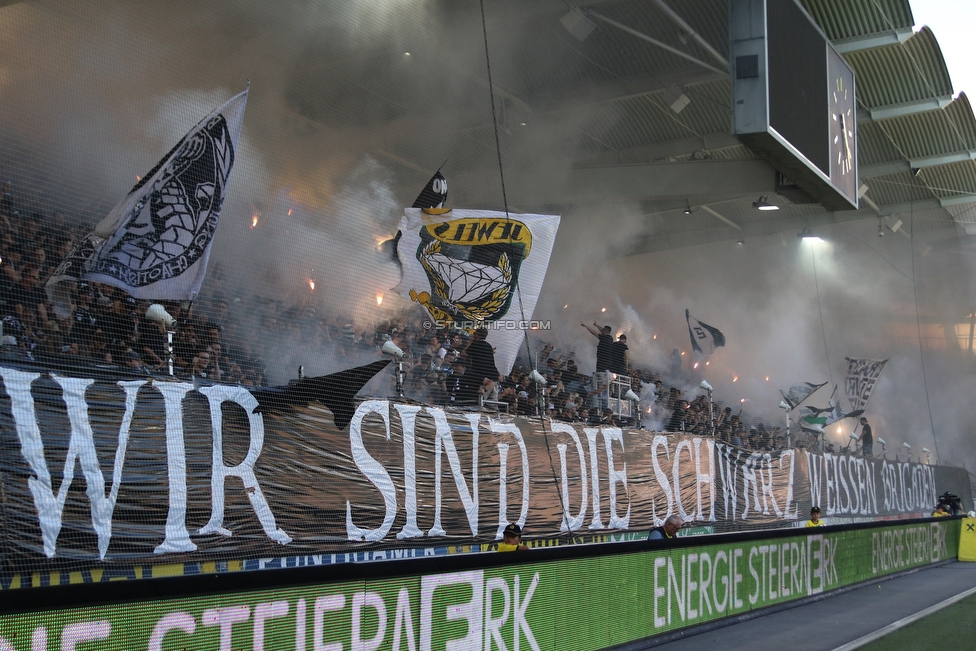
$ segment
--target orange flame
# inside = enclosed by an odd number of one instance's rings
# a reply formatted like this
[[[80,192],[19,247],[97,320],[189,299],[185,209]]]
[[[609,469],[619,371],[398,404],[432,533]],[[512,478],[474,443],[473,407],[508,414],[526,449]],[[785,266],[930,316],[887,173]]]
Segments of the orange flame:
[[[693,366],[694,369],[697,369],[699,365],[699,364],[697,361]]]
[[[734,374],[732,382],[737,382],[739,376],[735,375]]]
[[[376,302],[378,306],[382,304],[384,298],[382,293],[377,293],[376,298]]]
[[[290,216],[292,215],[293,209],[289,209],[287,215]]]
[[[315,287],[315,282],[311,279],[307,279],[307,282],[309,286],[311,291],[314,291]]]
[[[137,181],[141,181],[141,177],[137,175],[136,176]]]
[[[258,223],[259,217],[257,214],[254,214],[252,218],[251,227],[252,229],[256,227]]]

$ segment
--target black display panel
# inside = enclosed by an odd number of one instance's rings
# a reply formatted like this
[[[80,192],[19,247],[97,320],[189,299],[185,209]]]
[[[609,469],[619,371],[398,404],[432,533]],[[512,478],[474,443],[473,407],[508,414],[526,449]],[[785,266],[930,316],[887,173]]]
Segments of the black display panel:
[[[825,104],[827,92],[827,65],[824,38],[793,0],[768,0],[767,11],[769,124],[826,175],[830,175],[830,167],[828,122],[825,116]]]

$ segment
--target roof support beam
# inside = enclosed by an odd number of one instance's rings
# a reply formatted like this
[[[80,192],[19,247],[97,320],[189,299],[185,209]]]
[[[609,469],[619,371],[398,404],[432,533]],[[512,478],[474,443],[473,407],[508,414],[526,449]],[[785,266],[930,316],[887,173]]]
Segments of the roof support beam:
[[[949,197],[943,197],[938,200],[942,208],[952,206],[961,205],[971,203],[976,203],[976,195],[972,194],[964,194],[962,195],[957,195]]]
[[[940,96],[942,97],[932,98],[899,104],[877,107],[873,108],[866,112],[858,111],[858,119],[862,121],[865,117],[872,121],[901,117],[934,110],[942,109],[952,102],[952,96]]]
[[[653,38],[641,32],[592,10],[586,9],[580,9],[585,16],[594,18],[632,35],[638,38],[707,69],[728,77],[728,71],[720,69],[663,42]]]
[[[719,52],[689,25],[686,21],[662,0],[654,0],[657,7],[673,22],[681,28],[716,60],[723,68],[727,69],[729,64],[727,55],[723,55]]]
[[[922,157],[909,160],[893,161],[871,165],[859,166],[859,177],[863,179],[898,173],[967,161],[976,160],[976,150],[968,150],[932,156]]]
[[[914,33],[911,27],[900,28],[888,33],[867,35],[839,41],[833,43],[835,49],[842,54],[876,48],[901,43],[911,37]]]
[[[741,231],[743,228],[736,223],[729,219],[725,217],[707,205],[702,205],[701,208],[721,221],[734,228]]]

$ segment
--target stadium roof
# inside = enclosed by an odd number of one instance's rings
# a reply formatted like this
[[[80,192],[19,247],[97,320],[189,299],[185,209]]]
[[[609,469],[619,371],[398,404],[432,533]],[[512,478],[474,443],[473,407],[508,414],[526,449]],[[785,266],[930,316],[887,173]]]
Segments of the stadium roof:
[[[504,1],[487,4],[489,44],[509,204],[513,210],[585,214],[589,207],[623,202],[636,207],[648,222],[648,235],[634,244],[630,254],[797,230],[822,224],[878,217],[891,227],[901,214],[913,214],[916,240],[930,245],[939,239],[965,245],[976,231],[976,125],[966,94],[955,95],[936,37],[927,27],[916,31],[908,0],[800,0],[857,73],[860,178],[867,188],[858,211],[828,212],[818,204],[797,204],[775,193],[774,169],[731,136],[730,83],[725,53],[729,50],[729,0],[582,0],[571,7],[553,0]],[[314,76],[335,71],[335,63],[308,64],[332,58],[309,56],[292,83],[294,110],[304,119],[331,125],[358,123],[369,130],[374,155],[404,170],[411,183],[421,184],[442,159],[451,159],[452,205],[500,206],[497,176],[494,134],[480,107],[487,105],[487,75],[467,58],[450,56],[452,50],[475,52],[472,35],[481,36],[478,6],[459,8],[441,2],[438,19],[452,35],[395,44],[371,55],[377,65],[411,47],[411,56],[436,60],[454,80],[462,79],[474,92],[463,102],[453,101],[452,129],[433,138],[422,117],[430,104],[403,101],[395,74],[376,74],[369,61],[356,63],[367,73],[341,88],[310,84]],[[752,205],[762,195],[783,208],[776,212],[759,212]],[[555,168],[544,182],[539,181],[539,167]],[[681,96],[691,101],[678,111],[671,107]],[[432,81],[431,97],[440,92]]]

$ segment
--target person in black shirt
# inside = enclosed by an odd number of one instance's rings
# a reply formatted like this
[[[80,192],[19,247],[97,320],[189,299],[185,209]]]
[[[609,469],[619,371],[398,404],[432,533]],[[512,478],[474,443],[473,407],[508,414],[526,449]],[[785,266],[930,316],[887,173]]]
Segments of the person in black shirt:
[[[589,332],[598,338],[596,372],[605,372],[610,368],[612,357],[612,348],[614,341],[611,334],[612,328],[608,325],[603,326],[598,332],[599,325],[594,322],[594,329],[582,323],[580,325],[587,329]]]
[[[611,345],[611,362],[609,368],[611,372],[619,374],[628,374],[628,348],[626,335],[621,334],[616,342]]]
[[[859,421],[862,428],[861,440],[862,448],[862,454],[865,456],[873,456],[873,433],[871,427],[868,423],[867,418],[862,416]]]
[[[469,382],[480,388],[486,379],[493,383],[499,381],[499,373],[495,364],[493,347],[486,340],[488,330],[482,328],[474,331],[470,342],[465,351],[464,356],[467,361],[467,369],[466,373]]]
[[[478,389],[481,386],[473,383],[466,372],[466,364],[463,359],[459,358],[452,363],[452,375],[447,378],[447,387],[449,391],[449,405],[471,405],[477,402]]]
[[[667,426],[666,431],[672,432],[685,431],[689,424],[689,403],[684,400],[679,400],[675,406],[673,413]]]

